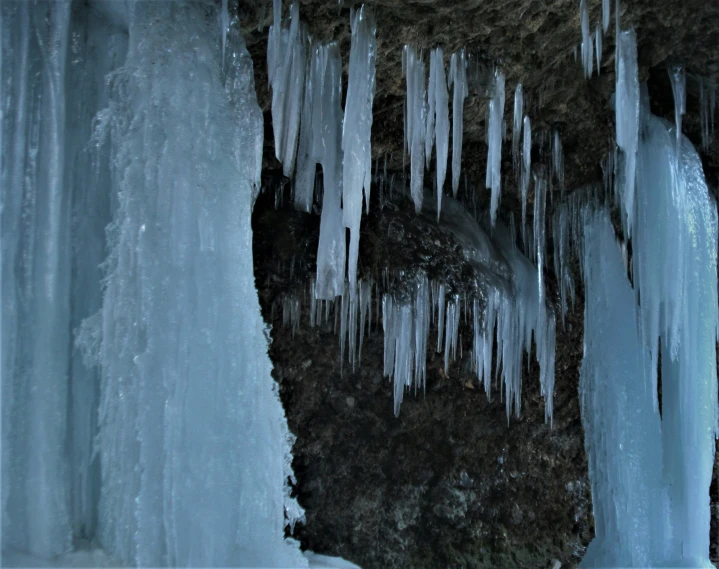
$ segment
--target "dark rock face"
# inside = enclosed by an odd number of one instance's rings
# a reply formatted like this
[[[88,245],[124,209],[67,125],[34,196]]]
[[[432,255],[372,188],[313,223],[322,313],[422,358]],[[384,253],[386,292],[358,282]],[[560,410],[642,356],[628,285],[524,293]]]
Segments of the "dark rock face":
[[[361,364],[353,371],[340,357],[338,336],[333,332],[334,312],[329,324],[310,329],[306,302],[296,334],[282,324],[282,296],[298,288],[305,291],[315,269],[319,216],[273,209],[270,195],[260,196],[253,220],[256,279],[264,315],[274,329],[270,354],[292,432],[298,437],[294,448],[297,495],[308,519],[294,534],[305,548],[353,560],[365,569],[462,567],[545,568],[558,561],[565,567],[576,566],[594,532],[577,390],[582,353],[582,301],[570,313],[565,327],[558,321],[554,423],[544,424],[544,403],[539,393],[538,369],[533,360],[523,376],[522,415],[507,422],[503,398],[497,389],[489,402],[464,356],[444,370],[443,356],[434,353],[436,326],[430,330],[426,394],[406,394],[399,419],[393,413],[391,384],[383,375],[382,327],[374,320],[371,337],[365,336]],[[521,80],[535,138],[532,163],[549,165],[549,145],[541,143],[556,129],[564,142],[566,191],[601,181],[600,160],[611,147],[615,122],[610,100],[614,89],[614,2],[610,30],[604,37],[602,72],[587,81],[572,52],[581,40],[578,1],[370,0],[377,17],[378,56],[372,144],[373,156],[401,178],[405,83],[401,75],[401,46],[414,41],[424,50],[442,45],[447,62],[452,51],[465,47],[471,55],[470,94],[465,104],[462,198],[486,211],[489,192],[484,190],[486,113],[492,68],[498,64],[507,76],[506,120],[511,123],[514,87]],[[687,108],[682,131],[700,148],[698,77],[719,81],[719,3],[696,0],[677,2],[638,0],[621,4],[621,26],[637,30],[640,80],[647,81],[653,112],[674,121],[673,99],[666,66],[682,62],[687,69]],[[401,200],[380,212],[374,188],[370,215],[363,218],[359,272],[379,279],[384,269],[412,271],[421,266],[431,278],[444,279],[459,291],[466,290],[471,272],[457,243]],[[265,185],[275,187],[282,179],[268,180],[276,168],[267,83],[266,44],[272,9],[270,1],[239,0],[236,5],[254,62],[258,98],[265,115]],[[332,0],[301,0],[301,15],[315,41],[338,41],[345,66],[345,88],[350,45],[349,14],[351,3]],[[509,142],[503,144],[501,218],[520,217]],[[709,188],[716,193],[719,176],[719,136],[701,153]],[[718,556],[719,494],[715,468],[713,487],[712,556]],[[462,353],[470,351],[471,330],[464,322],[460,325]],[[591,28],[601,19],[601,1],[589,1]],[[560,197],[556,195],[546,203],[548,220]]]
[[[580,306],[568,319],[566,328],[558,330],[557,383],[553,426],[544,423],[544,401],[539,394],[538,365],[532,360],[523,380],[522,417],[507,420],[503,395],[496,386],[490,402],[464,356],[444,370],[443,356],[436,353],[436,326],[430,332],[426,393],[406,394],[399,418],[393,415],[392,386],[383,375],[383,335],[375,320],[369,337],[365,336],[361,362],[354,371],[341,359],[333,312],[328,323],[311,329],[306,302],[297,332],[282,325],[282,295],[307,282],[304,266],[310,267],[317,243],[318,217],[287,211],[273,211],[265,194],[257,204],[254,225],[256,278],[264,314],[274,327],[270,354],[292,432],[298,437],[294,448],[297,497],[307,513],[307,523],[295,532],[305,548],[346,557],[365,568],[510,567],[548,567],[555,559],[570,567],[579,560],[592,534],[591,506],[577,396],[578,365],[581,359],[581,331]],[[458,283],[472,278],[459,246],[433,223],[414,215],[407,200],[398,199],[399,204],[378,212],[363,226],[364,247],[359,263],[365,275],[381,273],[381,267],[411,267],[425,260],[428,275]],[[458,350],[467,355],[471,347],[471,327],[462,319]],[[401,234],[405,239],[403,248],[391,243]]]

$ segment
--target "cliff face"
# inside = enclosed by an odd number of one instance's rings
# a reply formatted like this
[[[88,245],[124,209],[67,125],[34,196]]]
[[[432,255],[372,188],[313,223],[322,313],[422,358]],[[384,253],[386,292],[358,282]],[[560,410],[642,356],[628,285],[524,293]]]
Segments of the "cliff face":
[[[502,392],[497,388],[489,401],[469,365],[471,330],[463,318],[460,324],[459,358],[445,370],[443,356],[429,348],[426,393],[406,394],[399,418],[393,415],[392,386],[383,375],[382,325],[373,320],[370,336],[364,338],[361,363],[353,370],[341,357],[332,311],[328,323],[309,327],[309,301],[301,303],[300,327],[294,332],[282,322],[283,299],[296,292],[306,300],[316,255],[320,216],[296,213],[286,206],[274,208],[272,192],[284,183],[285,204],[291,188],[276,173],[266,73],[267,26],[271,23],[271,3],[240,1],[237,6],[254,63],[258,97],[265,113],[264,194],[258,199],[253,220],[255,274],[265,320],[272,325],[271,357],[292,432],[298,437],[294,449],[297,494],[308,520],[294,535],[314,551],[342,556],[367,568],[503,567],[544,568],[558,560],[564,567],[577,565],[594,531],[577,389],[582,353],[582,290],[564,325],[557,323],[557,358],[553,425],[545,424],[536,363],[525,358],[521,418],[507,420]],[[484,187],[487,150],[485,139],[489,81],[494,64],[502,68],[507,78],[506,120],[511,123],[512,97],[517,81],[524,85],[525,107],[536,135],[532,162],[549,164],[551,152],[543,142],[557,129],[564,145],[566,192],[602,180],[600,161],[611,147],[615,121],[610,99],[614,90],[614,4],[609,32],[605,35],[601,73],[587,80],[573,54],[581,41],[579,3],[562,0],[505,2],[468,0],[385,1],[371,2],[377,17],[377,79],[372,137],[373,157],[401,180],[405,84],[401,74],[401,46],[413,41],[426,51],[439,44],[448,55],[463,46],[471,53],[470,94],[465,102],[462,199],[486,211],[490,194]],[[653,112],[673,121],[674,107],[666,66],[680,62],[687,70],[687,109],[682,129],[700,150],[709,187],[716,194],[719,169],[719,142],[701,150],[699,79],[717,82],[719,75],[719,4],[691,0],[682,3],[644,0],[620,6],[621,26],[636,28],[641,81],[647,81]],[[360,274],[381,282],[384,269],[412,271],[421,266],[429,276],[463,286],[471,275],[460,246],[429,219],[416,216],[408,200],[400,195],[382,209],[374,189],[372,209],[362,224]],[[350,47],[348,2],[303,0],[299,11],[314,40],[339,42],[346,73]],[[504,141],[502,161],[503,192],[499,216],[506,221],[511,211],[519,219],[519,202],[512,172],[511,143]],[[589,2],[591,28],[601,20],[601,2]],[[556,303],[556,285],[548,271],[549,298]],[[548,219],[559,201],[557,188],[548,203]],[[716,555],[716,504],[712,528],[712,553]],[[436,345],[436,326],[431,327],[429,345]],[[711,500],[718,501],[716,479]]]

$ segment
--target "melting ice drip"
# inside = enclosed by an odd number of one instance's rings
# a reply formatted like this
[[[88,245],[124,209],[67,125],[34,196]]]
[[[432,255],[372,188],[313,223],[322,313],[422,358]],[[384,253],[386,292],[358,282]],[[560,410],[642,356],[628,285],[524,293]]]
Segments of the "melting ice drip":
[[[47,559],[66,553],[76,539],[94,540],[121,563],[143,566],[223,566],[306,567],[309,561],[283,531],[304,515],[288,492],[291,438],[270,370],[265,327],[261,319],[253,275],[250,216],[258,179],[263,129],[254,90],[252,65],[238,26],[216,3],[96,2],[87,7],[61,2],[3,2],[0,8],[2,36],[2,157],[2,562],[12,564],[14,549]],[[73,349],[74,336],[92,367],[83,366],[81,351]],[[328,563],[327,558],[313,557],[312,563]]]

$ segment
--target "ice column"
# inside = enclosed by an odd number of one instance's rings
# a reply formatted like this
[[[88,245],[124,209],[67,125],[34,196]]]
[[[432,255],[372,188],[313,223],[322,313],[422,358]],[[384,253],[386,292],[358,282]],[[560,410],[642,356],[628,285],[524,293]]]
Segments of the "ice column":
[[[628,281],[608,214],[602,211],[591,214],[584,228],[585,251],[583,258],[586,291],[584,345],[584,356],[580,377],[580,400],[591,484],[596,536],[589,546],[582,562],[582,567],[651,567],[665,536],[663,532],[667,508],[667,494],[662,482],[662,453],[659,415],[654,409],[650,390],[643,380],[646,354],[637,325],[635,296]]]
[[[112,147],[112,184],[118,202],[111,227],[105,291],[96,334],[100,334],[99,359],[102,375],[98,445],[102,468],[99,539],[107,551],[126,562],[144,566],[307,566],[296,546],[284,540],[285,512],[292,524],[302,512],[288,497],[286,481],[290,473],[290,436],[270,371],[265,327],[260,316],[253,276],[250,219],[255,162],[237,162],[236,145],[257,148],[256,132],[239,130],[237,112],[255,112],[252,99],[232,106],[222,81],[216,19],[206,19],[204,6],[149,2],[130,6],[128,61],[113,80],[107,128]],[[236,60],[246,83],[252,73],[250,59],[244,55]],[[237,433],[252,433],[238,439]]]
[[[585,217],[583,270],[586,284],[585,355],[582,371],[582,409],[590,468],[597,533],[582,563],[586,567],[709,567],[709,538],[710,508],[708,492],[713,467],[717,414],[716,342],[717,336],[717,206],[708,193],[699,157],[688,139],[682,140],[677,156],[676,131],[642,107],[642,139],[638,152],[635,206],[633,210],[632,271],[635,291],[631,290],[624,265],[606,213]],[[661,410],[657,395],[657,368],[661,359]]]
[[[13,548],[47,558],[66,552],[72,544],[70,497],[70,466],[64,447],[67,433],[68,377],[72,340],[69,336],[72,314],[70,303],[72,193],[65,180],[66,93],[65,88],[70,20],[70,2],[3,3],[1,7],[3,47],[2,68],[2,360],[2,549]]]

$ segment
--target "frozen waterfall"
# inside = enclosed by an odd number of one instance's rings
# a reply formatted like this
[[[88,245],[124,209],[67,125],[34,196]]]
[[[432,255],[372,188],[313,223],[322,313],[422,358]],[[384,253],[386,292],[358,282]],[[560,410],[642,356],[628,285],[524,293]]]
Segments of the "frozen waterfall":
[[[716,205],[707,188],[699,157],[688,138],[678,146],[676,128],[650,114],[646,103],[641,108],[641,134],[637,151],[637,181],[626,179],[622,191],[635,193],[633,220],[632,290],[607,213],[584,212],[584,251],[582,260],[586,287],[584,354],[580,390],[596,528],[596,535],[583,560],[582,567],[713,567],[709,561],[710,485],[712,474],[717,417],[717,220]],[[658,373],[661,378],[661,406],[658,395]]]
[[[2,332],[2,544],[4,565],[18,559],[16,552],[47,560],[68,552],[77,540],[90,540],[123,564],[146,566],[226,566],[301,567],[309,564],[295,542],[284,538],[284,528],[304,515],[288,493],[292,440],[270,371],[267,336],[254,286],[250,218],[263,140],[249,57],[235,19],[220,33],[219,6],[163,2],[78,2],[2,2],[2,46]]]

